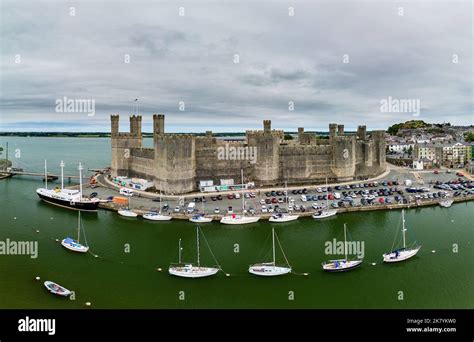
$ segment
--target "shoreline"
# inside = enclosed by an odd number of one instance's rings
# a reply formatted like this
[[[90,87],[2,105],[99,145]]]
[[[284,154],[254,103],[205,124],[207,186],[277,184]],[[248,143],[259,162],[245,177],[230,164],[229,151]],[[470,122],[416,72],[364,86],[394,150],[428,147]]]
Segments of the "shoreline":
[[[388,211],[409,208],[417,208],[439,206],[439,200],[431,200],[427,201],[420,201],[413,203],[389,204],[376,204],[369,206],[339,208],[335,209],[338,215],[344,213],[375,211],[379,211],[383,210]],[[121,209],[121,205],[112,202],[108,203],[100,203],[98,208],[116,212]],[[453,200],[453,204],[474,201],[474,195],[457,198],[450,198]],[[194,215],[178,214],[171,212],[172,213],[166,213],[174,219],[183,220],[188,220]],[[135,212],[140,216],[149,211],[152,208],[145,208],[143,206],[130,209]],[[314,211],[309,210],[305,212],[295,212],[294,214],[300,217],[312,217]],[[206,214],[207,217],[212,217],[213,221],[219,222],[222,217],[227,215]],[[260,220],[267,220],[274,214],[266,213],[258,214],[260,216]],[[248,215],[252,217],[257,215]],[[320,220],[324,221],[325,219]]]

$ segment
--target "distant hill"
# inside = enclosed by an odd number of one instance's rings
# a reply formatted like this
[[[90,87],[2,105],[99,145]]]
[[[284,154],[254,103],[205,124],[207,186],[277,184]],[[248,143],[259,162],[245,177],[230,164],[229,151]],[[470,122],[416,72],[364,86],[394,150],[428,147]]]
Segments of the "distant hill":
[[[398,132],[403,129],[425,129],[428,131],[433,131],[433,133],[440,130],[444,127],[448,127],[452,125],[449,123],[437,124],[433,124],[427,123],[422,120],[411,120],[402,123],[398,123],[391,126],[387,129],[387,132],[392,135],[397,135]]]

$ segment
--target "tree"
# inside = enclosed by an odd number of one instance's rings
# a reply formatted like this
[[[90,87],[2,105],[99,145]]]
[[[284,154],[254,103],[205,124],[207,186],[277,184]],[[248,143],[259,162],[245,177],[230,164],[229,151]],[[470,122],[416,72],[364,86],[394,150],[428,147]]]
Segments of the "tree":
[[[292,135],[288,134],[285,134],[284,136],[284,140],[293,140],[294,139]]]

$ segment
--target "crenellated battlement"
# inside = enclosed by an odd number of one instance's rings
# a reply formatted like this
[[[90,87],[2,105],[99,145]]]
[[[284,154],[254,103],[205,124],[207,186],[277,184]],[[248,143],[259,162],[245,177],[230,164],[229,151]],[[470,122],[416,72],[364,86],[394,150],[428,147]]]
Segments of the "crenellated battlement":
[[[298,127],[298,139],[284,140],[284,131],[272,129],[270,120],[263,120],[263,130],[245,130],[246,139],[229,141],[217,139],[210,130],[203,137],[185,133],[165,133],[165,114],[153,114],[153,130],[154,144],[153,148],[142,148],[142,118],[139,114],[130,116],[130,132],[119,132],[119,115],[111,115],[112,157],[112,175],[138,176],[154,180],[156,188],[169,193],[180,194],[196,190],[200,180],[214,180],[217,185],[220,179],[233,178],[235,182],[240,182],[240,169],[244,169],[246,176],[258,186],[282,184],[286,181],[290,184],[318,183],[327,178],[333,180],[348,180],[378,175],[386,170],[385,157],[385,132],[375,130],[369,135],[365,126],[358,126],[356,135],[344,133],[344,125],[333,123],[329,124],[329,139],[305,132],[303,127]],[[238,150],[244,148],[256,155],[253,161],[244,159],[230,160],[220,158],[223,146],[226,150],[234,148]]]

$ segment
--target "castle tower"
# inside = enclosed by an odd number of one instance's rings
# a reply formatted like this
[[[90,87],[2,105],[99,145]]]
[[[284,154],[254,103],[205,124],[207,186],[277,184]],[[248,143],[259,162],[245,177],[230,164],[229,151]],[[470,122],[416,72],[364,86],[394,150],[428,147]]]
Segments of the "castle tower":
[[[335,123],[330,123],[329,126],[329,137],[332,138],[336,137],[337,135],[337,131],[336,133],[338,125]]]
[[[344,134],[344,125],[340,124],[337,127],[338,130],[337,135],[339,136],[343,136]]]
[[[137,115],[133,115],[129,117],[130,123],[130,132],[131,134],[135,134],[141,136],[142,118],[141,116]]]
[[[357,138],[361,140],[366,140],[366,126],[364,125],[359,125],[357,129]]]
[[[155,177],[154,181],[156,189],[163,191],[169,194],[179,194],[193,191],[196,187],[196,168],[195,145],[195,136],[187,134],[163,134],[159,135],[155,134],[154,148],[155,150],[155,158],[154,163]]]
[[[111,115],[111,136],[117,136],[119,132],[119,115]]]
[[[380,172],[384,171],[386,168],[386,157],[385,150],[386,144],[385,135],[385,131],[381,130],[375,130],[377,131],[372,131],[371,137],[373,141],[375,154],[374,152],[374,162],[376,166],[378,166]]]
[[[253,132],[249,141],[249,146],[256,149],[256,162],[254,165],[254,173],[252,177],[257,184],[262,185],[270,185],[278,183],[279,177],[279,151],[280,143],[283,138],[283,131],[271,131],[271,120],[263,120],[264,130]]]
[[[298,130],[298,139],[300,143],[302,142],[303,138],[304,131],[304,127],[299,127]]]
[[[136,148],[141,148],[142,146],[141,124],[142,120],[141,116],[130,116],[130,133],[119,133],[119,115],[111,115],[111,137],[112,153],[111,170],[112,176],[124,176],[128,175],[129,169],[129,162],[131,154],[131,149]]]
[[[154,114],[153,117],[153,131],[154,135],[161,135],[165,133],[164,127],[165,119],[165,115],[161,114]]]
[[[271,131],[271,120],[265,120],[263,121],[264,129],[264,133],[270,133]]]

